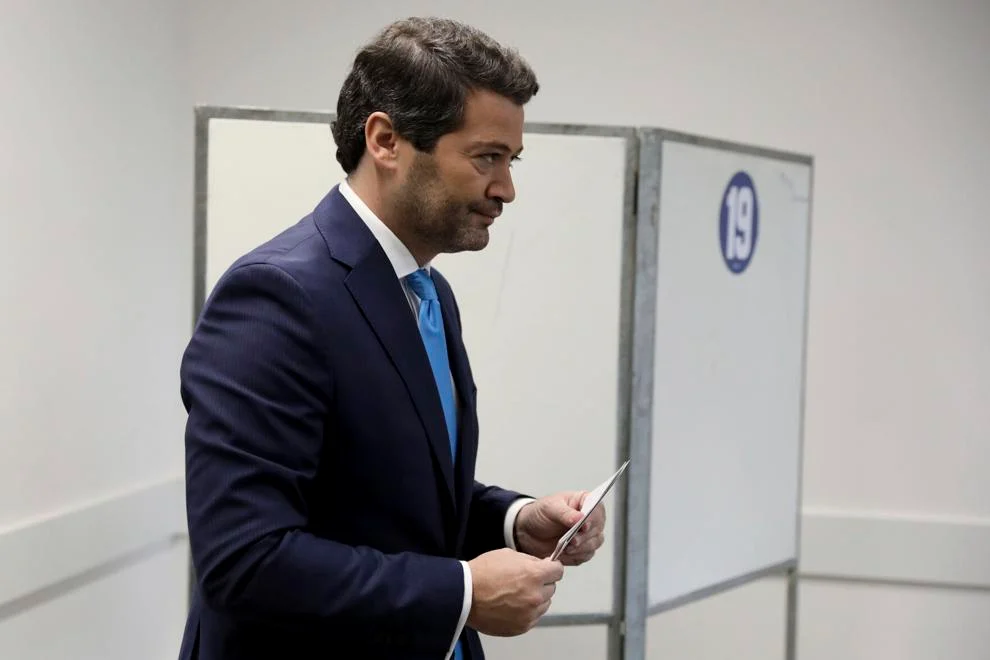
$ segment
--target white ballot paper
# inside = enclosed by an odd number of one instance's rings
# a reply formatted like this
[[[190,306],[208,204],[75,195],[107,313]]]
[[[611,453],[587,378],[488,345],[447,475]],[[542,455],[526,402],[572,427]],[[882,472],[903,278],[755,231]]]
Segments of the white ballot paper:
[[[586,496],[581,508],[582,515],[581,519],[562,536],[550,558],[552,560],[557,560],[566,547],[577,533],[588,517],[600,503],[627,467],[629,463],[628,459],[611,477],[592,491]]]

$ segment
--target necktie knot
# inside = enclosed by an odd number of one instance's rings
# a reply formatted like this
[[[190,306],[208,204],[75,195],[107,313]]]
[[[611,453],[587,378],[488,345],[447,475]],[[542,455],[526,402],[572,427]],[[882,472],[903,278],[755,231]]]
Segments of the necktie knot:
[[[432,301],[438,299],[435,284],[430,274],[424,269],[420,269],[405,277],[414,293],[423,301]]]

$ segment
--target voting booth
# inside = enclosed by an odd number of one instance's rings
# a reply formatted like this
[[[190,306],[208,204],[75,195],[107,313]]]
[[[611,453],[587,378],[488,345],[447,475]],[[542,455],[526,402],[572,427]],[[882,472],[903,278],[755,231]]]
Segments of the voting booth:
[[[568,632],[579,626],[599,631],[600,643],[587,649],[587,658],[644,659],[649,618],[771,574],[788,576],[787,654],[793,658],[796,598],[812,159],[649,128],[527,123],[524,136],[525,158],[512,169],[517,196],[492,228],[489,246],[482,251],[440,256],[433,262],[453,286],[478,389],[480,432],[477,479],[539,496],[562,490],[595,488],[628,459],[629,467],[603,501],[607,509],[606,544],[594,561],[568,570],[540,627]],[[334,157],[330,113],[200,107],[196,120],[195,316],[219,277],[234,260],[305,216],[344,175]]]

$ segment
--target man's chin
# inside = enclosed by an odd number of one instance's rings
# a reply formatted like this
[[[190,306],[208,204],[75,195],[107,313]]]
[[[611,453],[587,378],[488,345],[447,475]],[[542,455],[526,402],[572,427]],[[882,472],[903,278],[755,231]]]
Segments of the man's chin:
[[[467,250],[472,251],[479,251],[487,247],[490,241],[490,235],[488,227],[472,231],[471,239],[469,242],[470,244]]]
[[[482,250],[489,244],[490,237],[488,228],[472,228],[470,231],[460,236],[451,248],[445,251],[450,253],[463,252],[474,252]]]

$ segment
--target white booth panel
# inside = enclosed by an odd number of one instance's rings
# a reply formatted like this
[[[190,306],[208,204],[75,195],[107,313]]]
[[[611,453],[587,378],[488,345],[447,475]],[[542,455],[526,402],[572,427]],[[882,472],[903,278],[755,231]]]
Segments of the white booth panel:
[[[660,173],[649,530],[649,604],[654,608],[796,559],[802,406],[807,257],[811,177],[810,164],[665,139],[661,144]]]
[[[334,146],[329,123],[313,123],[213,118],[209,123],[208,179],[206,245],[206,292],[210,291],[227,268],[242,255],[271,238],[309,213],[336,182],[343,180],[345,174],[334,157]]]

